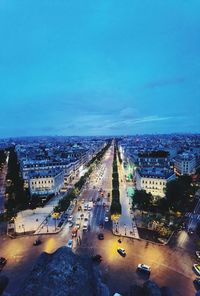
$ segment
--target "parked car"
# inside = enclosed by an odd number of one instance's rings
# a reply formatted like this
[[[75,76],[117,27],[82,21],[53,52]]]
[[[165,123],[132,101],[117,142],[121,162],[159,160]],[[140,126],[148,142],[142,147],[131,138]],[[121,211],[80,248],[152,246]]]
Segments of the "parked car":
[[[7,259],[3,257],[0,257],[0,272],[6,264],[7,263]]]
[[[120,255],[124,257],[125,255],[126,257],[126,253],[125,249],[121,248],[118,248],[117,251]]]
[[[104,234],[103,233],[99,233],[98,235],[98,239],[101,240],[105,239],[104,238]]]
[[[200,265],[198,264],[194,264],[193,267],[195,271],[199,276],[200,274]]]
[[[73,245],[73,240],[71,238],[69,241],[68,239],[67,247],[68,247],[72,249]]]
[[[61,227],[63,225],[63,221],[62,220],[58,223],[58,227]]]
[[[40,239],[36,239],[33,243],[34,246],[37,246],[41,244],[42,243]]]
[[[137,269],[139,271],[150,273],[151,271],[151,267],[147,265],[143,264],[138,264]]]

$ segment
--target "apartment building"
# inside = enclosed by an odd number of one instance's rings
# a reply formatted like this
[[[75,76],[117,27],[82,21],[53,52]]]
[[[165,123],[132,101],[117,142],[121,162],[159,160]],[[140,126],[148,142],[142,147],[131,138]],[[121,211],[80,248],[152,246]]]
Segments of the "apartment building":
[[[42,195],[57,194],[63,186],[64,184],[64,174],[63,170],[46,170],[48,171],[44,171],[32,172],[29,176],[28,182],[29,184],[30,194],[33,195]]]
[[[154,196],[157,197],[161,197],[161,198],[165,196],[165,190],[167,182],[168,182],[175,179],[176,177],[175,173],[171,170],[162,168],[143,168],[141,169],[137,169],[136,172],[136,189],[140,190],[144,190],[148,193],[150,193]]]
[[[176,174],[181,175],[187,174],[190,175],[195,173],[196,165],[196,158],[194,154],[186,153],[182,153],[182,154],[177,156],[174,160],[174,169],[176,173]]]

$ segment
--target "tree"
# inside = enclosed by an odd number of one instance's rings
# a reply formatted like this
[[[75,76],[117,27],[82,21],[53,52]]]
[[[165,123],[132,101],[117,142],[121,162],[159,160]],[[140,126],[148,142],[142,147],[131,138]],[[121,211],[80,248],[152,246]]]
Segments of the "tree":
[[[157,210],[162,213],[168,212],[169,210],[169,206],[168,202],[166,198],[162,198],[158,200],[157,203]]]
[[[148,194],[145,190],[135,190],[135,191],[132,197],[132,203],[133,209],[135,205],[141,210],[148,210],[152,202],[153,197],[152,196],[149,192]]]
[[[170,209],[174,211],[179,211],[184,212],[189,210],[193,204],[194,194],[194,188],[195,187],[191,186],[192,182],[192,178],[191,177],[187,175],[183,175],[178,178],[178,179],[168,182],[166,186],[166,198]]]
[[[114,221],[118,220],[121,214],[120,194],[119,189],[119,177],[118,172],[117,157],[117,153],[116,144],[114,147],[113,170],[112,178],[113,176],[112,183],[112,188],[113,186],[112,193],[112,201],[110,211],[111,215],[111,219]]]

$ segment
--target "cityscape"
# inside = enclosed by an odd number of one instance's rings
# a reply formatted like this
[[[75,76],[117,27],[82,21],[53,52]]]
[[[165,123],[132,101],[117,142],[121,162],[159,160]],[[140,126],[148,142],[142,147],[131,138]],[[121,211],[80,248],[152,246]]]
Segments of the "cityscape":
[[[193,295],[199,286],[200,230],[200,134],[170,134],[168,135],[152,135],[109,137],[39,137],[4,139],[0,141],[1,161],[1,258],[1,274],[5,288],[5,295],[26,295],[81,295],[77,290],[77,286],[83,286],[86,292],[82,295]],[[73,266],[82,266],[73,275],[69,273]],[[38,257],[42,252],[49,253],[51,257]],[[100,271],[97,276],[91,268],[91,264]],[[63,276],[68,279],[70,285],[66,287]],[[88,259],[87,263],[81,261],[83,257]],[[67,261],[63,267],[63,260]]]
[[[5,296],[200,296],[200,96],[200,0],[170,0],[166,1],[128,0],[77,1],[67,0],[21,1],[1,0],[0,5],[0,86],[1,92],[0,123],[0,295]]]

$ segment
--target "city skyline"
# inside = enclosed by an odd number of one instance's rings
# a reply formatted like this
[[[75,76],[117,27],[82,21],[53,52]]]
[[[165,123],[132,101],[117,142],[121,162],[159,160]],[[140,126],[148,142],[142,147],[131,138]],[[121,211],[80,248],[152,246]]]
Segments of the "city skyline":
[[[3,45],[0,49],[0,71],[1,105],[0,114],[1,118],[0,137],[34,136],[41,135],[61,135],[66,136],[81,135],[109,135],[177,133],[200,133],[200,120],[199,116],[200,74],[199,63],[200,42],[199,37],[200,28],[199,19],[200,3],[196,1],[170,1],[164,4],[159,1],[152,3],[145,1],[128,1],[124,4],[120,1],[86,2],[61,1],[55,4],[52,0],[42,2],[38,1],[22,1],[20,6],[12,1],[0,1],[0,32]]]

